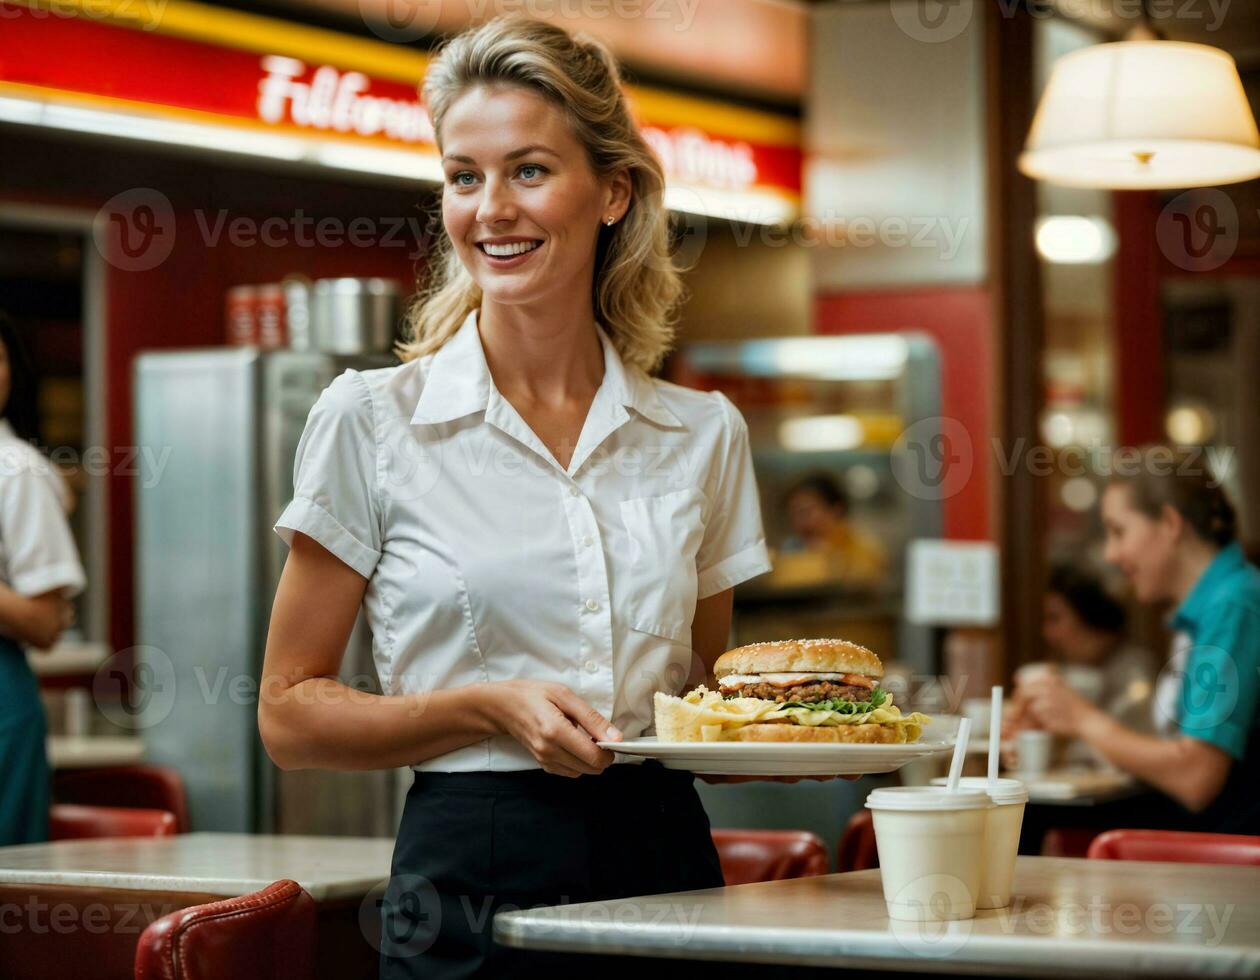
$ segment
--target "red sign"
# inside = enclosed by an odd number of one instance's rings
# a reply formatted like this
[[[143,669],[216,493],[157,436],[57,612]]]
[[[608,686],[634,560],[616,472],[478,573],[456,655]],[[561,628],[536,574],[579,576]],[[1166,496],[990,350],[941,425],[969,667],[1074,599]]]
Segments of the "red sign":
[[[422,70],[413,82],[377,77],[358,70],[295,55],[293,51],[267,53],[164,32],[161,21],[153,31],[84,13],[73,16],[0,0],[0,95],[93,106],[113,111],[173,115],[185,120],[372,144],[423,149],[436,154],[431,122],[416,93]],[[660,157],[672,184],[729,191],[763,191],[796,202],[801,188],[801,152],[798,142],[760,142],[705,125],[703,101],[679,98],[679,103],[699,107],[695,121],[678,124],[679,109],[672,105],[669,125],[640,118],[643,134]],[[756,115],[709,101],[717,118]],[[778,131],[794,132],[794,121],[762,113]],[[367,45],[378,43],[344,38],[346,44]],[[671,98],[654,93],[649,103]]]

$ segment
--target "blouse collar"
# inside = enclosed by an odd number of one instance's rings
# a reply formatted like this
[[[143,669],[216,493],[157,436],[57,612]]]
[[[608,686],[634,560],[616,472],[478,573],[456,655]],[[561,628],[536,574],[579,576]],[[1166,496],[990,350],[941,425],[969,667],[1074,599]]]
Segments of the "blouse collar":
[[[421,394],[411,420],[413,424],[447,422],[488,408],[494,387],[478,328],[478,310],[469,313],[456,333],[432,355]],[[596,397],[596,405],[604,395],[610,404],[625,406],[657,424],[672,428],[682,428],[684,423],[661,402],[655,383],[643,371],[625,365],[603,328],[596,322],[596,329],[604,355],[604,376]]]

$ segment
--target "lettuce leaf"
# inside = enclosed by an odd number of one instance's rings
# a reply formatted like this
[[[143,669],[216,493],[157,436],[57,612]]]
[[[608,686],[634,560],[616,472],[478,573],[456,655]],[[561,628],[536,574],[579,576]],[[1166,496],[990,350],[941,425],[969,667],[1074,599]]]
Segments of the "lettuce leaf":
[[[818,702],[786,702],[782,707],[799,707],[814,710],[825,710],[834,711],[841,714],[858,714],[870,712],[884,705],[888,698],[887,692],[877,687],[873,689],[868,700],[860,702],[836,699],[828,699]]]

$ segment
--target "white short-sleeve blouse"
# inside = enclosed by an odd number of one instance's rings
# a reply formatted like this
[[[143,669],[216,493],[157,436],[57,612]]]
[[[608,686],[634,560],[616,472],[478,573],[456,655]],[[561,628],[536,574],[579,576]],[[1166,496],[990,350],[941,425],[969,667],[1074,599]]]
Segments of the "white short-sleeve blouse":
[[[65,513],[69,500],[69,490],[50,461],[31,445],[18,437],[7,420],[0,419],[0,581],[23,596],[35,596],[56,590],[68,598],[79,594],[85,586],[85,576]]]
[[[397,694],[522,678],[563,682],[615,724],[627,738],[639,736],[652,726],[652,694],[680,691],[692,667],[691,628],[697,601],[770,569],[745,421],[727,397],[663,382],[623,363],[603,329],[599,330],[606,371],[565,471],[491,381],[474,312],[437,352],[393,368],[344,372],[327,388],[311,411],[296,454],[294,496],[274,528],[289,543],[295,530],[310,536],[368,580],[364,601],[380,681],[386,693]],[[511,737],[495,737],[416,765],[421,770],[464,771],[537,768],[534,757]]]

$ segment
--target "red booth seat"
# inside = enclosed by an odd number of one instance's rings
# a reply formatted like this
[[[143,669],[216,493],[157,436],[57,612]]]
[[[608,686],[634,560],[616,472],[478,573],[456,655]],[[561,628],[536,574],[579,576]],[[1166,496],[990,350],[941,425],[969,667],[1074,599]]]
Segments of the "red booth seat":
[[[156,837],[173,835],[177,832],[175,816],[166,810],[87,806],[71,804],[53,804],[50,809],[49,840],[120,837]]]
[[[837,871],[844,872],[874,869],[880,867],[871,811],[864,808],[859,810],[850,818],[838,843],[837,854]]]
[[[186,791],[179,773],[170,767],[147,764],[129,766],[57,771],[53,781],[53,798],[55,802],[99,806],[156,809],[174,813],[178,833],[187,833],[190,829]]]
[[[135,980],[309,980],[314,976],[317,913],[314,899],[294,881],[287,879],[275,882],[259,892],[220,901],[181,909],[151,923],[141,935],[135,954]]]
[[[1102,833],[1089,845],[1088,858],[1099,859],[1260,866],[1260,836],[1135,829],[1117,829]]]
[[[813,876],[828,873],[828,859],[825,846],[819,836],[806,831],[746,830],[713,830],[712,834],[719,856],[726,885],[730,885]]]

